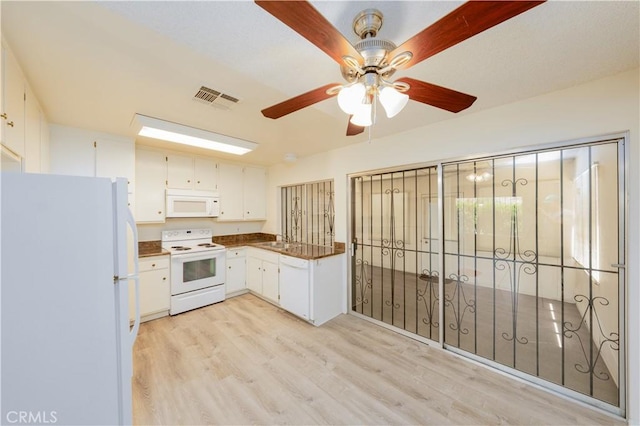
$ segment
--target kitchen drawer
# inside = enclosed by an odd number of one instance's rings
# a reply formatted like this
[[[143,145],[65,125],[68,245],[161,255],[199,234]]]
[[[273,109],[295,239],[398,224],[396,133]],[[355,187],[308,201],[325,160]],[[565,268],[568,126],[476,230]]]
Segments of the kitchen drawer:
[[[235,248],[228,248],[226,252],[226,258],[228,259],[246,257],[246,247],[237,247]]]
[[[170,260],[169,256],[159,256],[155,257],[141,259],[139,261],[139,272],[144,272],[149,271],[169,268]]]

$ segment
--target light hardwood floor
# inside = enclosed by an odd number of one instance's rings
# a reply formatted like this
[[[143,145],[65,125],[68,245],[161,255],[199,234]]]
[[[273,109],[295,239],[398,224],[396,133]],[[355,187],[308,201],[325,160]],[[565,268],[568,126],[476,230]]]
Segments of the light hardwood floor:
[[[320,327],[312,326],[254,296],[248,294],[173,317],[167,317],[142,324],[134,350],[133,408],[135,424],[220,424],[308,425],[455,424],[625,424],[614,418],[557,397],[391,331],[350,315],[342,315]]]

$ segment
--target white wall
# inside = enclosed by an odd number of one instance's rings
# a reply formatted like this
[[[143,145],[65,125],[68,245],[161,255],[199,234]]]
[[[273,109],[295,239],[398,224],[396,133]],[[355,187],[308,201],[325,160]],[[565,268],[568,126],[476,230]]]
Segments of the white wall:
[[[640,424],[640,309],[640,244],[640,106],[640,69],[635,69],[621,74],[503,106],[447,120],[391,137],[353,145],[303,159],[293,164],[278,164],[269,170],[269,192],[274,193],[278,186],[333,178],[335,182],[336,241],[348,241],[347,194],[347,174],[416,163],[430,163],[474,155],[496,153],[517,148],[548,144],[625,131],[630,133],[630,148],[628,189],[629,205],[628,248],[628,346],[627,376],[628,384],[628,416],[631,424]],[[263,231],[276,233],[278,229],[277,200],[269,198],[268,219]],[[345,270],[344,283],[346,293],[347,275]]]

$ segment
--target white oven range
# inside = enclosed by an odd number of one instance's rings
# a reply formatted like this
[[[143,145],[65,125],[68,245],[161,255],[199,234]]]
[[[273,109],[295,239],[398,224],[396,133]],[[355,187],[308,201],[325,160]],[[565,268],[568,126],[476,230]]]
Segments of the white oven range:
[[[162,248],[170,252],[171,266],[171,288],[170,315],[174,315],[225,300],[225,265],[226,255],[224,246],[212,243],[212,229],[187,229],[179,230],[163,231],[161,239]]]

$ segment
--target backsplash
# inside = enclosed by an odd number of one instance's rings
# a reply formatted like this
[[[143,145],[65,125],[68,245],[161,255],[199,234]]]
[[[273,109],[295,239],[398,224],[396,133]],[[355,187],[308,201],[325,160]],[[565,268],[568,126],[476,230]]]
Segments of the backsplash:
[[[276,236],[272,234],[263,233],[259,232],[260,233],[251,233],[236,235],[222,235],[213,237],[213,242],[218,244],[225,245],[232,245],[245,244],[257,242],[272,241],[276,241]]]
[[[215,219],[201,218],[174,218],[172,219],[167,219],[165,223],[149,224],[137,224],[138,241],[153,241],[160,240],[162,231],[170,230],[193,229],[212,229],[214,235],[230,235],[260,233],[264,225],[264,221],[258,222],[220,222]]]

